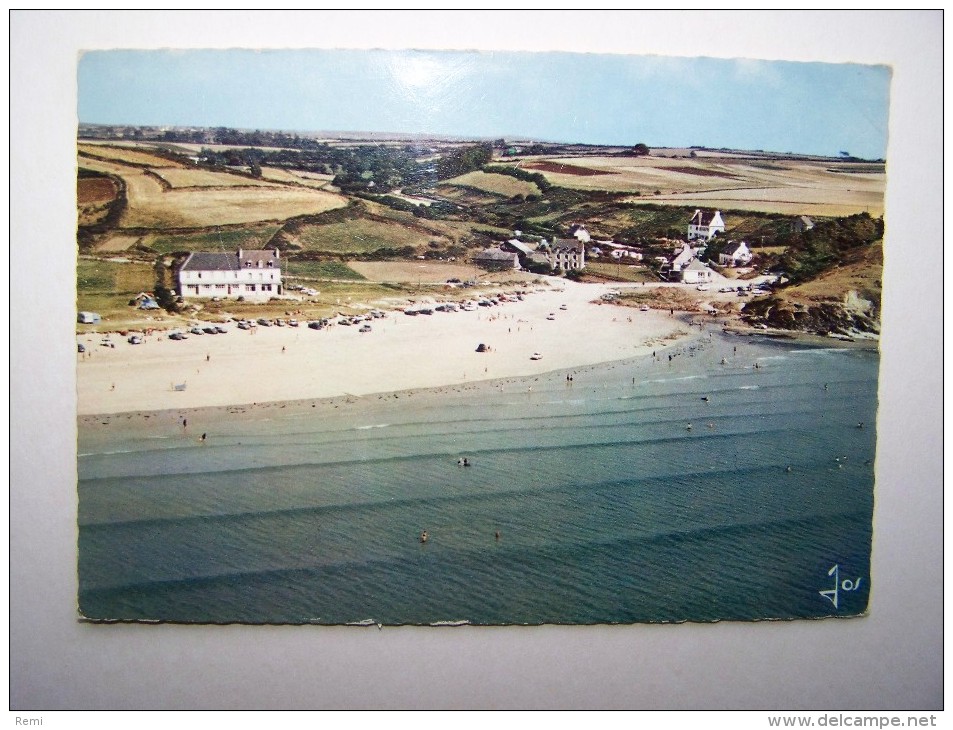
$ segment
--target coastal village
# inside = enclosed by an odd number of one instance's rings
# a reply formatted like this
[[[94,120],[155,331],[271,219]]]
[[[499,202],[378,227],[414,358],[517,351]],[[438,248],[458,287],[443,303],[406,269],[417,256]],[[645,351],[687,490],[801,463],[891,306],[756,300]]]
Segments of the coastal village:
[[[758,202],[753,210],[697,205],[685,176],[703,192],[710,179],[759,179],[769,167],[806,181],[843,186],[828,169],[863,170],[872,196],[880,193],[882,162],[769,156],[764,153],[532,144],[400,141],[388,146],[209,129],[197,145],[189,129],[86,127],[80,128],[77,335],[80,413],[226,404],[236,397],[255,402],[380,392],[529,375],[667,351],[703,325],[741,333],[786,336],[799,332],[847,340],[877,338],[881,221],[867,214],[815,216],[813,206],[795,202],[784,214]],[[666,176],[683,191],[651,188]],[[577,187],[591,178],[606,189]]]
[[[239,250],[232,252],[191,251],[178,269],[177,295],[183,303],[226,299],[251,302],[279,301],[300,302],[315,290],[289,282],[282,269],[281,250],[276,247],[268,250]],[[568,238],[527,238],[517,229],[512,238],[477,252],[470,257],[472,263],[488,272],[528,272],[561,276],[585,270],[587,259],[606,259],[640,267],[646,256],[641,248],[609,240],[594,240],[583,223],[571,224]],[[739,285],[731,286],[731,279],[716,271],[700,258],[708,244],[726,229],[720,211],[697,210],[687,226],[685,241],[674,243],[671,256],[655,256],[653,263],[664,283],[694,285],[700,291],[709,291],[712,281],[725,282],[719,293],[749,293],[757,286],[756,294],[770,291],[769,283],[779,279],[766,273]],[[748,274],[754,256],[744,241],[730,241],[718,255],[717,269],[733,269],[735,274]],[[158,309],[154,293],[144,292],[137,297],[136,304],[141,309]],[[79,314],[79,323],[101,323],[99,314],[84,311]],[[454,286],[464,282],[451,280],[446,284]]]

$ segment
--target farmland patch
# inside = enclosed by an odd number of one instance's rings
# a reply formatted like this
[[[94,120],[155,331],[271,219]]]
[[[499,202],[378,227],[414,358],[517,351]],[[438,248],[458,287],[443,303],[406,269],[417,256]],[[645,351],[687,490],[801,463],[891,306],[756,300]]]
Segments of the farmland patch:
[[[349,266],[370,281],[383,282],[414,283],[434,283],[441,284],[452,278],[464,280],[475,279],[484,272],[476,267],[460,264],[420,261],[422,262],[350,262]]]
[[[365,218],[356,219],[322,225],[306,225],[296,226],[293,233],[284,232],[288,240],[304,249],[344,254],[353,253],[368,253],[383,249],[399,250],[408,247],[416,248],[427,245],[433,239],[445,245],[450,242],[445,238],[394,222]]]
[[[78,151],[82,154],[94,158],[139,166],[166,168],[181,168],[184,164],[160,156],[137,150],[106,145],[86,145],[78,145]]]
[[[118,194],[118,188],[114,181],[106,177],[95,177],[86,177],[78,179],[77,192],[78,205],[99,204],[109,202],[115,199]]]
[[[562,163],[545,160],[545,161],[532,162],[524,165],[525,168],[567,175],[586,176],[607,175],[612,173],[611,171],[594,169],[595,168],[585,167],[567,163]]]
[[[256,179],[241,175],[235,175],[230,173],[196,169],[180,168],[170,168],[153,171],[174,189],[192,187],[276,187],[277,183]]]
[[[457,177],[444,181],[444,185],[460,186],[479,190],[506,197],[511,197],[517,195],[540,195],[542,191],[533,183],[520,180],[510,176],[479,171],[473,171]]]

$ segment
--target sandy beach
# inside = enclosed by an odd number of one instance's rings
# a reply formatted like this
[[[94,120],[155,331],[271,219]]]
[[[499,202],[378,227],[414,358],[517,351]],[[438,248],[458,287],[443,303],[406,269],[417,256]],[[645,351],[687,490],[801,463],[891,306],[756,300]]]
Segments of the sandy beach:
[[[689,333],[690,327],[666,311],[641,311],[600,302],[599,297],[614,286],[561,282],[558,288],[530,291],[523,300],[469,311],[412,316],[390,310],[385,318],[371,321],[371,332],[359,332],[359,327],[337,325],[321,331],[300,327],[259,327],[246,331],[229,324],[227,334],[194,336],[184,341],[169,340],[166,333],[155,333],[139,345],[130,345],[123,336],[110,336],[116,347],[102,347],[100,334],[79,336],[77,340],[87,346],[87,354],[77,353],[78,415],[187,409],[369,394],[472,383],[480,381],[531,375],[635,357],[667,348]],[[490,352],[476,352],[480,343],[490,346]]]

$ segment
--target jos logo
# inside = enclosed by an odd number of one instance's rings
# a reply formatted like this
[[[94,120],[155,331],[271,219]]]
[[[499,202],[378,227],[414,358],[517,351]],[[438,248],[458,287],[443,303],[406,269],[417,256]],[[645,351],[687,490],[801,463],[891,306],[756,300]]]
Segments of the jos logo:
[[[819,594],[831,601],[835,609],[839,608],[840,592],[851,592],[859,590],[863,579],[862,577],[840,579],[839,572],[839,564],[834,564],[827,573],[828,576],[833,577],[833,588],[819,591]]]

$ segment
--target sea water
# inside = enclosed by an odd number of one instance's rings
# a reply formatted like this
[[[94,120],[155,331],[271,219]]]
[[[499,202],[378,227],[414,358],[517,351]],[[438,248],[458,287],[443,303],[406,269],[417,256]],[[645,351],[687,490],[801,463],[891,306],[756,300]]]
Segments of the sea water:
[[[856,615],[865,612],[869,595],[878,361],[876,351],[818,347],[713,332],[639,360],[431,392],[389,394],[288,409],[269,408],[266,415],[218,420],[203,444],[177,427],[79,431],[79,608],[90,619],[273,623],[490,624],[574,624],[774,619]]]

